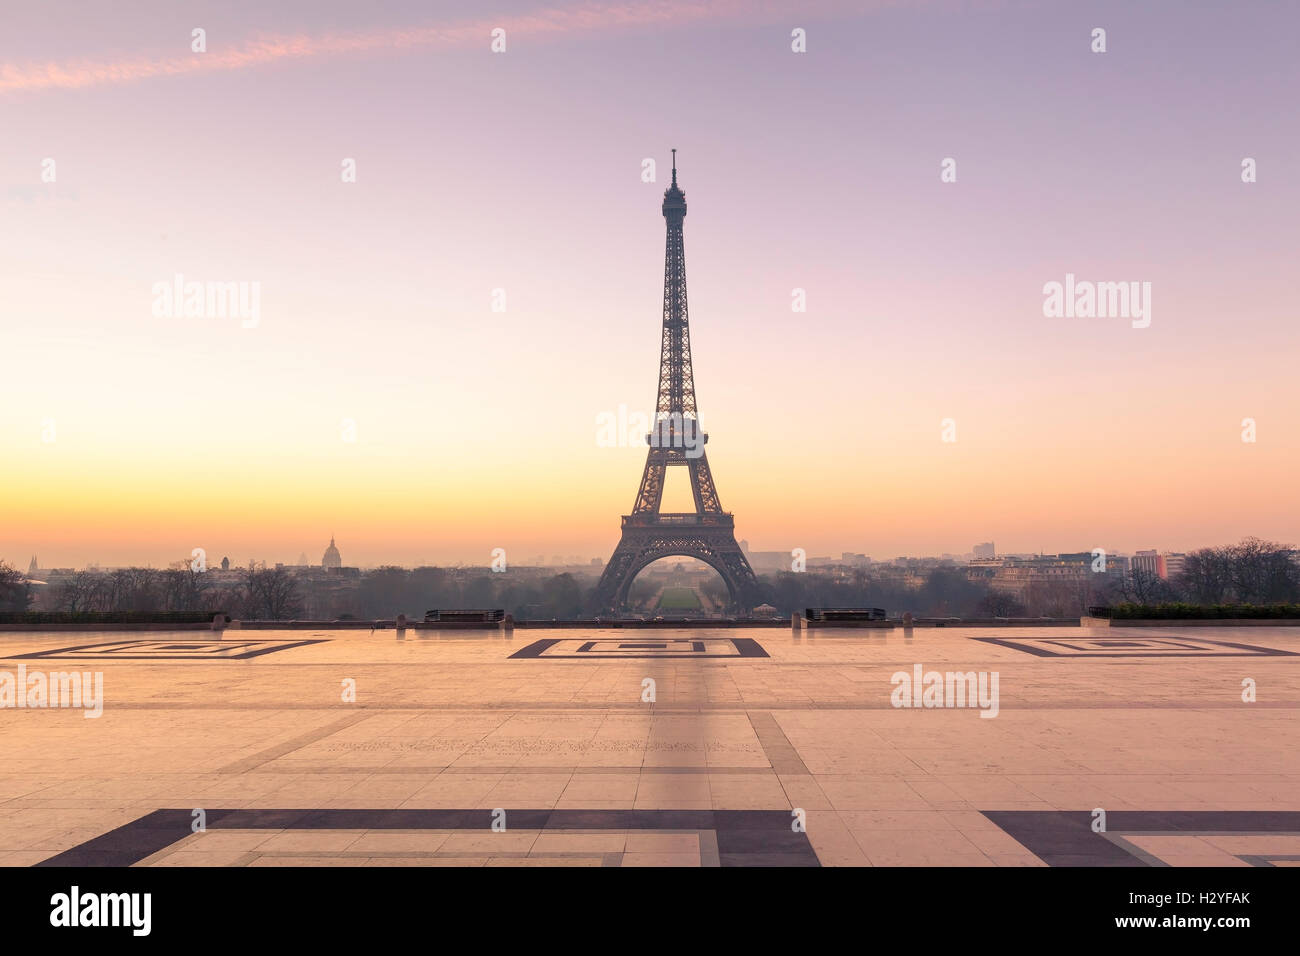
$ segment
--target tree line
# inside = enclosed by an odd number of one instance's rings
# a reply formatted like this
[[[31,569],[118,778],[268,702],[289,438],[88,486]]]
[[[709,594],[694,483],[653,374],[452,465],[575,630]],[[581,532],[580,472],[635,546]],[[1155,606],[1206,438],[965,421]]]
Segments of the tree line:
[[[218,584],[183,560],[164,570],[141,568],[79,571],[58,585],[53,595],[53,609],[72,612],[225,612],[242,619],[301,620],[309,605],[320,619],[388,619],[399,613],[418,620],[429,609],[503,608],[519,619],[575,619],[600,613],[594,605],[595,578],[564,573],[535,578],[460,569],[382,567],[363,573],[355,588],[318,596],[292,570],[253,564],[241,571],[235,585]],[[980,579],[970,580],[962,566],[930,568],[917,584],[905,582],[897,575],[859,567],[847,576],[812,571],[759,577],[756,603],[771,604],[782,617],[812,607],[876,607],[934,617],[1069,617],[1084,613],[1091,605],[1184,603],[1197,606],[1300,603],[1300,570],[1286,546],[1252,537],[1233,545],[1205,548],[1186,554],[1182,572],[1168,579],[1135,567],[1122,576],[1087,575],[1087,584],[1069,580],[1041,583],[1030,589],[1025,601]],[[0,560],[0,611],[25,611],[33,601],[33,587],[20,572]],[[721,578],[712,578],[700,587],[716,606],[724,606],[729,598]]]
[[[70,612],[122,612],[141,614],[164,612],[226,612],[245,619],[291,619],[302,613],[302,591],[290,571],[251,564],[234,587],[217,587],[206,573],[192,569],[188,562],[179,562],[168,569],[133,567],[103,571],[90,569],[76,572],[55,587],[51,603],[54,610]],[[0,611],[27,611],[34,599],[33,587],[19,572],[0,561]]]
[[[1300,603],[1300,567],[1293,561],[1289,547],[1254,537],[1247,537],[1237,544],[1199,549],[1186,555],[1182,572],[1167,580],[1148,570],[1131,570],[1119,587],[1117,596],[1127,602],[1148,605],[1179,602],[1202,606],[1233,604],[1263,605]]]

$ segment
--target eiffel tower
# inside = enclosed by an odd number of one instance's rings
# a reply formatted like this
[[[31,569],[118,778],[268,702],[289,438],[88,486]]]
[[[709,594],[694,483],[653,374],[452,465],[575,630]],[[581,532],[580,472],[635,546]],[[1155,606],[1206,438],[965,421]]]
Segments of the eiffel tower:
[[[688,556],[713,566],[728,587],[732,611],[748,614],[757,598],[756,577],[735,538],[733,514],[723,511],[704,450],[708,437],[699,427],[690,348],[683,236],[683,222],[687,208],[684,192],[678,187],[674,148],[671,187],[665,191],[662,209],[667,225],[661,359],[654,429],[646,438],[649,449],[643,476],[632,513],[622,517],[622,537],[599,581],[594,598],[602,610],[618,610],[626,605],[629,588],[636,575],[651,562],[667,556]],[[667,467],[687,467],[695,506],[694,513],[663,513],[660,509]]]

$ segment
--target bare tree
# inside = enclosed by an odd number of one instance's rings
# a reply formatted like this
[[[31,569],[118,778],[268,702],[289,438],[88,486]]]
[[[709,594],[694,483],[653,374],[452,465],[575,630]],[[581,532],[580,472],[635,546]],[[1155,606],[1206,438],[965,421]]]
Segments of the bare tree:
[[[280,620],[292,619],[303,613],[303,603],[298,581],[290,572],[282,568],[267,569],[264,565],[257,567],[250,565],[245,577],[244,614],[251,619]]]
[[[1134,566],[1126,575],[1120,587],[1121,593],[1125,601],[1142,605],[1153,605],[1172,600],[1174,595],[1168,583],[1155,572]]]
[[[165,609],[175,611],[198,611],[206,609],[211,580],[205,571],[194,570],[190,561],[180,560],[167,570],[162,572],[160,586]]]
[[[1232,557],[1228,548],[1203,548],[1186,555],[1182,573],[1178,576],[1177,583],[1190,602],[1203,605],[1223,604],[1230,600],[1232,589]]]
[[[1027,615],[1028,611],[1025,605],[1013,594],[1009,592],[995,589],[991,591],[977,603],[976,608],[978,613],[994,617],[1021,617]]]
[[[720,576],[713,576],[704,580],[700,586],[701,593],[713,604],[718,607],[724,607],[730,602],[730,593],[725,583]]]
[[[152,612],[160,609],[161,603],[160,572],[150,568],[130,567],[115,570],[108,574],[104,582],[107,597],[101,609],[107,611]]]
[[[55,592],[55,607],[60,610],[76,613],[84,611],[97,610],[106,593],[103,584],[104,575],[98,572],[83,570],[74,574],[60,583]]]
[[[1249,536],[1230,549],[1232,588],[1238,601],[1254,604],[1264,604],[1294,600],[1297,590],[1297,570],[1284,546]]]
[[[32,599],[31,590],[26,578],[21,572],[0,560],[0,611],[26,611]]]

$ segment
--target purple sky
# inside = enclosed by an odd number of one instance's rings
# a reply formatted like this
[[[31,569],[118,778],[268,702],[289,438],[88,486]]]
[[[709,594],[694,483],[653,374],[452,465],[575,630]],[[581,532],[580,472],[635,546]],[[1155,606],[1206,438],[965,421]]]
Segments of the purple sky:
[[[0,439],[9,491],[0,497],[0,559],[68,564],[171,560],[194,546],[289,561],[336,533],[352,561],[481,560],[497,545],[532,555],[608,555],[636,489],[645,449],[597,447],[596,415],[651,406],[655,382],[669,147],[679,148],[698,394],[721,498],[754,548],[893,555],[957,550],[994,537],[1002,550],[1191,547],[1257,534],[1300,543],[1293,487],[1300,460],[1295,277],[1300,174],[1294,3],[562,4],[50,4],[5,11],[0,36],[0,371]],[[180,272],[193,279],[260,282],[263,318],[254,330],[223,319],[160,319],[150,313],[151,286]],[[1153,321],[1044,318],[1041,288],[1066,276],[1153,284]],[[507,28],[507,53],[489,52],[492,26]],[[942,158],[957,159],[958,182],[939,183]],[[1241,183],[1242,158],[1258,160],[1258,183]],[[207,53],[190,52],[191,28],[207,30]],[[658,183],[640,182],[644,157],[658,160]],[[790,52],[792,28],[807,30],[807,54]],[[1090,52],[1092,28],[1107,29],[1107,53]],[[342,158],[357,159],[357,183],[340,182]],[[489,311],[491,289],[507,289],[507,312]],[[791,289],[807,290],[808,312],[791,312]],[[40,182],[43,158],[57,160],[57,183]],[[341,419],[357,422],[357,442],[340,442]],[[957,443],[940,442],[942,419],[957,422]],[[1240,440],[1245,417],[1258,421],[1258,442]],[[57,442],[41,442],[43,421],[57,422]]]

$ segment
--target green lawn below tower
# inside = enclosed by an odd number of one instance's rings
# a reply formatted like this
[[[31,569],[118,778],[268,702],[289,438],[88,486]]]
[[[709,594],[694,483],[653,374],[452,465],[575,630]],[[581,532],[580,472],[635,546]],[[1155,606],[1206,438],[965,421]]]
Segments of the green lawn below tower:
[[[666,587],[662,593],[658,607],[663,610],[697,610],[703,608],[698,595],[694,588],[680,587]]]

